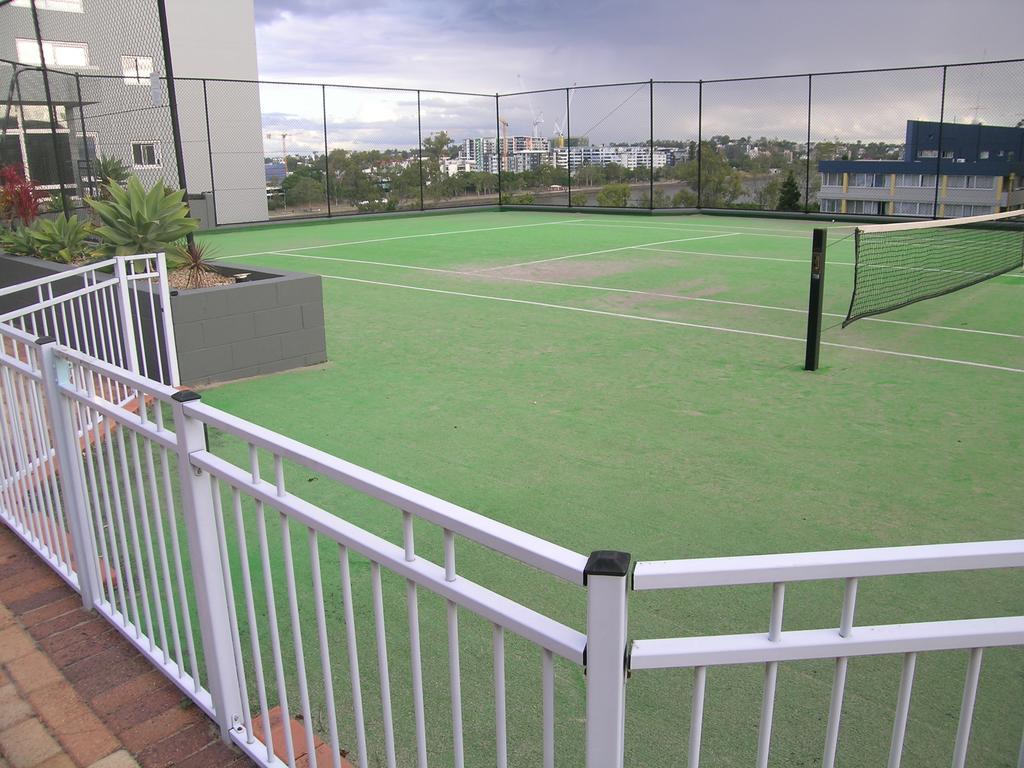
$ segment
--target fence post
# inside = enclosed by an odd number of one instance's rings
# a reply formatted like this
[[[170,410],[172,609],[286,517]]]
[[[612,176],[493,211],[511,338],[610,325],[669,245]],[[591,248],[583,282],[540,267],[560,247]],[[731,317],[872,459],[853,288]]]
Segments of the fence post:
[[[631,557],[629,553],[614,551],[596,551],[591,554],[584,571],[584,584],[587,588],[587,641],[584,660],[587,680],[586,707],[586,768],[622,768],[624,760],[624,733],[627,613],[627,576]]]
[[[698,80],[698,123],[697,162],[697,207],[699,210],[702,206],[702,136],[703,88],[703,80]]]
[[[126,267],[127,257],[115,257],[115,275],[117,279],[119,321],[121,326],[121,336],[125,348],[124,365],[133,373],[139,373],[138,353],[130,300],[128,275]]]
[[[57,459],[57,477],[62,498],[64,516],[70,531],[71,545],[83,606],[90,611],[102,596],[96,546],[89,518],[89,510],[79,468],[81,450],[67,400],[60,395],[59,385],[69,383],[71,379],[71,364],[55,355],[54,337],[41,337],[36,340],[46,408],[46,416]]]
[[[650,130],[650,151],[649,160],[650,164],[649,171],[649,206],[650,210],[654,210],[654,146],[655,141],[654,136],[654,82],[651,78],[649,85]]]
[[[204,424],[186,413],[187,403],[201,399],[197,393],[184,390],[173,394],[173,413],[177,443],[177,463],[183,515],[185,522],[197,612],[207,675],[207,684],[212,697],[216,721],[220,727],[222,740],[229,742],[229,731],[241,724],[243,703],[240,698],[228,612],[227,594],[221,565],[212,484],[209,474],[191,465],[190,454],[206,449]]]
[[[166,256],[163,251],[156,255],[156,264],[159,277],[158,284],[161,319],[164,342],[164,351],[167,363],[168,386],[176,387],[180,385],[176,343],[166,263]],[[154,338],[159,344],[159,334],[154,331]]]

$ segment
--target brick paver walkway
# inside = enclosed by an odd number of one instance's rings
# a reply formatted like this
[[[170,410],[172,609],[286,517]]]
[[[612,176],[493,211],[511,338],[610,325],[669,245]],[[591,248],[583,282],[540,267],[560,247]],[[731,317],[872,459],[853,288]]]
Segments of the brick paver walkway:
[[[81,599],[6,528],[0,524],[0,768],[166,768],[246,767],[253,765],[243,754],[221,742],[216,726],[100,616],[82,609]]]

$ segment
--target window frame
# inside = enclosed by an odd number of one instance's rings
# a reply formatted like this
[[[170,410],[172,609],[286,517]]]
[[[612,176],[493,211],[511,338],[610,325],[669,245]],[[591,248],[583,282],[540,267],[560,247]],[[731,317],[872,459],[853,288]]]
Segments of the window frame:
[[[132,167],[138,169],[145,169],[162,168],[162,154],[159,140],[131,140],[132,156]],[[136,162],[136,147],[151,147],[153,152],[154,164],[141,164]]]

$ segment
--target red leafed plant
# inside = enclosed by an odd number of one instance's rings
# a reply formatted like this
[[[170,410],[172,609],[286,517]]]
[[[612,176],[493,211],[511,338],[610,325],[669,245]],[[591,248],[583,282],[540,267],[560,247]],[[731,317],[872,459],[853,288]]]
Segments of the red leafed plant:
[[[9,225],[13,225],[18,219],[24,227],[31,225],[38,215],[38,205],[35,186],[32,182],[26,179],[21,167],[17,165],[8,165],[0,168],[0,213]]]

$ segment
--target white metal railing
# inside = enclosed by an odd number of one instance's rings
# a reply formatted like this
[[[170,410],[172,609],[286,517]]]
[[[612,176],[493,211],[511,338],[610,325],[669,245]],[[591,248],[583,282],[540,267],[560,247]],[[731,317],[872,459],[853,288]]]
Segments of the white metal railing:
[[[165,254],[157,253],[113,258],[0,289],[0,297],[21,295],[23,306],[0,314],[0,323],[37,337],[53,337],[60,343],[116,366],[174,386],[180,384],[170,304]]]
[[[768,632],[627,640],[628,555],[616,551],[579,554],[233,416],[151,376],[173,372],[166,362],[143,366],[144,309],[156,323],[158,291],[133,291],[130,279],[167,285],[160,268],[135,270],[127,258],[111,280],[82,270],[83,288],[57,296],[46,281],[28,285],[43,290],[35,307],[0,324],[0,518],[143,654],[219,724],[223,735],[261,766],[340,765],[343,750],[359,768],[475,764],[484,753],[493,764],[584,764],[589,768],[624,768],[627,675],[666,669],[694,669],[688,765],[699,765],[708,667],[739,664],[764,665],[757,765],[768,765],[779,664],[810,659],[836,659],[822,764],[834,766],[850,657],[901,654],[904,664],[888,765],[899,766],[918,653],[964,649],[969,659],[952,765],[966,761],[983,648],[1024,644],[1024,616],[855,626],[857,583],[871,577],[1024,567],[1024,540],[638,563],[632,576],[635,590],[684,590],[712,586],[772,585]],[[785,630],[782,624],[787,583],[839,579],[845,586],[837,627]],[[531,587],[565,595],[566,619],[528,608]],[[563,735],[582,722],[583,757]],[[585,680],[584,702],[563,679]],[[502,579],[476,572],[498,561]],[[174,348],[168,308],[163,302],[162,318]]]
[[[952,760],[953,768],[963,768],[967,757],[983,648],[1024,645],[1024,615],[865,626],[854,625],[858,584],[861,578],[1024,567],[1024,539],[1015,540],[737,557],[638,562],[633,573],[633,590],[641,591],[748,585],[772,585],[768,632],[633,640],[630,653],[631,671],[690,668],[694,672],[687,766],[695,768],[700,764],[707,668],[739,664],[764,664],[764,676],[756,765],[765,768],[769,760],[779,663],[834,658],[835,664],[822,763],[825,768],[835,766],[849,659],[853,657],[901,653],[903,667],[889,753],[888,768],[898,768],[902,758],[917,655],[922,652],[961,650],[968,652],[968,664]],[[783,629],[784,598],[787,583],[840,578],[845,583],[837,627],[788,631]],[[1019,759],[1024,762],[1024,742]]]

